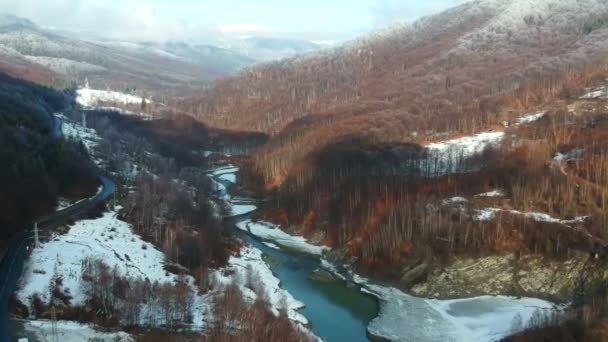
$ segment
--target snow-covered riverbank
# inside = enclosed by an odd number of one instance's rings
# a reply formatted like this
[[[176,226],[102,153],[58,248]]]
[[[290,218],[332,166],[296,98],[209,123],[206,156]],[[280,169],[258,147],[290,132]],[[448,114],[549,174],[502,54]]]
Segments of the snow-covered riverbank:
[[[280,227],[267,222],[260,221],[244,220],[236,224],[238,228],[251,234],[262,240],[283,248],[289,251],[302,253],[311,255],[320,256],[331,248],[325,246],[318,246],[308,243],[305,237],[293,236],[280,229]]]

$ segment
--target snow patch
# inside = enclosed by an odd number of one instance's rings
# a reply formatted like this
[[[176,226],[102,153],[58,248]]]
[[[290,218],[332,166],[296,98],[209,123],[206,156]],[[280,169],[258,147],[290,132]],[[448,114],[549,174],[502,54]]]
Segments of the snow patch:
[[[501,197],[505,195],[499,190],[495,190],[490,192],[482,193],[475,196],[477,197]]]
[[[232,216],[239,216],[248,214],[255,211],[258,208],[254,205],[250,204],[231,204],[231,208]]]
[[[140,97],[113,91],[105,90],[99,90],[85,88],[77,90],[77,103],[84,107],[95,107],[102,103],[113,103],[127,105],[140,105],[144,99]],[[148,100],[145,100],[147,104],[152,103]]]
[[[597,88],[593,89],[589,92],[581,97],[581,99],[608,99],[608,89],[605,87],[599,87],[601,88]]]
[[[97,133],[94,129],[86,128],[69,120],[63,115],[57,115],[62,121],[62,133],[65,137],[74,139],[82,141],[86,148],[89,153],[93,152],[94,148],[98,146],[100,139],[99,135]]]
[[[473,219],[477,221],[490,221],[495,218],[497,213],[501,212],[512,213],[510,214],[525,216],[525,217],[537,222],[555,223],[567,226],[580,223],[584,223],[588,217],[586,216],[580,216],[575,218],[571,220],[565,220],[553,217],[548,214],[544,213],[532,212],[523,212],[515,210],[508,210],[497,208],[486,208],[478,210],[477,209]]]
[[[516,120],[515,125],[517,126],[521,125],[535,122],[539,120],[545,116],[546,112],[542,111],[544,112],[540,112],[526,115],[517,119]]]
[[[458,196],[444,200],[443,203],[443,205],[457,204],[461,204],[468,203],[468,201],[466,198]]]
[[[427,145],[428,155],[427,159],[428,167],[435,169],[431,173],[438,176],[454,173],[471,171],[469,167],[463,163],[469,158],[484,151],[487,147],[496,146],[503,140],[505,132],[487,132],[475,135],[458,138]]]
[[[555,156],[553,160],[560,161],[579,161],[584,159],[584,149],[578,148],[569,152],[563,153],[558,152]]]
[[[223,180],[227,181],[234,184],[236,183],[236,174],[232,173],[228,173],[226,174],[222,174],[219,178]]]

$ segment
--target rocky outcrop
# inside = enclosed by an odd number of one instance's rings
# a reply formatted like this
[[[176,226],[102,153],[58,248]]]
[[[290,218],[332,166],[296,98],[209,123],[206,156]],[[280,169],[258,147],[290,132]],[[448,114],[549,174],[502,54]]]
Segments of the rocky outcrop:
[[[581,277],[586,277],[585,273],[598,269],[598,267],[585,267],[590,260],[587,255],[581,254],[564,261],[549,261],[539,256],[525,256],[518,258],[513,255],[484,257],[473,259],[457,259],[443,267],[436,267],[429,272],[425,280],[410,287],[408,283],[400,284],[416,296],[432,298],[459,298],[486,295],[508,295],[546,298],[560,302],[571,301]]]

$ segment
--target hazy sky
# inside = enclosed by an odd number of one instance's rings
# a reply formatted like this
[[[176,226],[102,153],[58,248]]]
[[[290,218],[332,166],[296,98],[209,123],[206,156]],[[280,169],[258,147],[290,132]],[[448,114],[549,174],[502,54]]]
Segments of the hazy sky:
[[[109,38],[136,40],[203,39],[219,32],[234,35],[256,35],[294,37],[318,40],[338,40],[349,39],[361,34],[397,21],[408,21],[433,13],[462,2],[462,0],[0,0],[0,11],[26,17],[43,26],[72,31],[95,32]]]

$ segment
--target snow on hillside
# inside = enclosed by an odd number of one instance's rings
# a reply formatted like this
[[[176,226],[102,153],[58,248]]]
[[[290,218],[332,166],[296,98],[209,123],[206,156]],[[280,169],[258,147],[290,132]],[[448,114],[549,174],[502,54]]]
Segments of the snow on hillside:
[[[105,213],[101,218],[79,221],[71,226],[65,235],[57,235],[37,249],[33,250],[23,273],[20,289],[17,293],[17,297],[24,303],[28,303],[28,298],[37,292],[44,301],[49,300],[49,285],[55,272],[63,277],[64,288],[69,289],[73,299],[72,304],[84,304],[85,298],[81,285],[82,265],[86,258],[99,258],[109,265],[117,268],[122,275],[132,278],[150,279],[150,281],[169,282],[176,280],[176,276],[165,272],[163,268],[165,259],[164,254],[132,232],[130,225],[117,217],[118,210]]]
[[[519,29],[526,29],[529,22],[533,27],[537,24],[542,26],[549,27],[556,25],[571,27],[578,27],[579,23],[572,19],[572,14],[576,13],[579,18],[586,14],[591,15],[608,12],[608,3],[603,0],[578,0],[576,1],[566,0],[479,0],[472,3],[474,8],[486,8],[496,15],[481,28],[468,34],[461,39],[462,46],[472,46],[475,42],[479,43],[480,40],[490,41],[499,37],[506,37],[507,32],[517,31]],[[535,20],[526,22],[525,18],[532,18]]]
[[[106,71],[106,68],[88,63],[84,62],[74,61],[69,59],[63,58],[50,57],[42,56],[32,56],[26,55],[22,57],[35,64],[38,64],[47,68],[57,73],[62,74],[70,74],[84,72],[102,72]]]
[[[57,114],[57,117],[63,122],[61,127],[63,136],[69,138],[81,141],[85,146],[89,153],[93,152],[94,148],[98,146],[100,139],[99,135],[97,133],[94,129],[86,128],[70,120],[61,114]]]
[[[426,145],[428,154],[424,168],[433,175],[438,176],[454,173],[471,172],[476,167],[473,165],[467,165],[467,159],[484,151],[487,147],[496,146],[501,143],[504,137],[504,132],[487,132]]]
[[[300,323],[304,325],[308,324],[308,320],[302,315],[297,310],[304,308],[304,304],[295,299],[288,291],[281,288],[279,279],[275,277],[266,263],[262,258],[262,253],[259,249],[251,247],[243,247],[241,250],[241,255],[237,257],[234,256],[230,258],[227,269],[233,271],[231,275],[227,276],[223,269],[214,273],[215,280],[221,284],[227,285],[235,280],[244,297],[254,302],[257,297],[256,293],[251,289],[246,286],[247,273],[257,274],[260,285],[262,285],[267,296],[272,309],[276,316],[279,314],[279,310],[287,309],[288,317],[293,321]]]
[[[542,112],[534,113],[523,116],[517,119],[516,118],[515,125],[517,126],[521,125],[535,122],[541,119],[545,116],[546,112]]]
[[[429,149],[431,153],[444,153],[448,151],[457,151],[457,153],[466,156],[471,156],[484,150],[488,146],[497,144],[501,142],[504,136],[504,132],[488,132],[475,135],[463,137],[427,145],[427,149]]]
[[[129,334],[122,332],[111,333],[98,331],[92,326],[69,321],[57,321],[54,328],[51,321],[29,321],[23,324],[25,332],[30,336],[34,336],[39,342],[56,342],[54,341],[71,342],[93,341],[102,342],[131,342],[135,340]],[[56,332],[55,336],[52,331]]]
[[[545,213],[531,212],[523,212],[515,210],[508,210],[497,208],[483,208],[485,209],[476,210],[476,213],[473,218],[477,221],[490,221],[494,219],[498,213],[503,212],[523,216],[537,222],[554,223],[563,225],[568,226],[579,223],[584,223],[587,218],[586,216],[580,216],[575,218],[571,220],[565,220],[553,217]]]
[[[326,246],[316,246],[311,244],[303,237],[289,235],[280,229],[279,227],[267,222],[260,221],[255,222],[248,220],[237,223],[237,227],[242,230],[250,233],[262,240],[269,242],[289,250],[312,255],[321,255],[330,248]]]
[[[598,88],[592,89],[587,93],[580,98],[582,99],[608,99],[608,88],[604,87],[600,87]]]
[[[505,195],[499,190],[495,190],[490,192],[482,193],[475,196],[477,197],[501,197]]]
[[[108,90],[99,90],[84,88],[77,90],[77,103],[84,107],[96,107],[103,103],[112,103],[126,105],[141,105],[143,98],[136,96]],[[151,102],[145,99],[146,103],[150,103]]]

